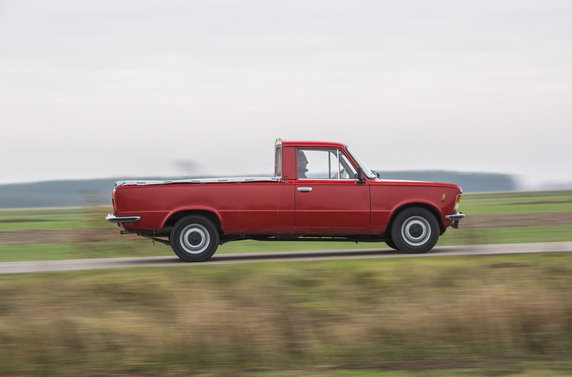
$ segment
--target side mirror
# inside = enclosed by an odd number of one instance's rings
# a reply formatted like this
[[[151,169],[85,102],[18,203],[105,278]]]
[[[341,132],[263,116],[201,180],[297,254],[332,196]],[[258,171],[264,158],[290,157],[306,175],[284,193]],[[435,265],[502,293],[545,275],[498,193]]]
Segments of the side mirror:
[[[359,167],[357,172],[358,180],[357,184],[365,184],[366,182],[364,173],[362,168],[360,167]]]

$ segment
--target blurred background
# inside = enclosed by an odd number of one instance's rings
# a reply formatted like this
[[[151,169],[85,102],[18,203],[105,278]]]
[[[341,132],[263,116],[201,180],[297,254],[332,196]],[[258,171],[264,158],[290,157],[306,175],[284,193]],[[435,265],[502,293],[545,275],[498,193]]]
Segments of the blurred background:
[[[570,20],[571,4],[567,1],[506,0],[502,2],[441,0],[429,3],[417,0],[403,2],[318,0],[305,2],[249,0],[238,2],[225,0],[193,1],[13,1],[0,1],[0,102],[2,107],[1,184],[50,180],[156,176],[272,174],[273,142],[276,138],[338,141],[349,144],[371,168],[383,171],[428,170],[514,174],[516,189],[572,188],[572,171],[565,168],[570,161],[572,81]]]
[[[550,250],[555,242],[572,242],[572,26],[572,3],[564,0],[388,1],[351,0],[271,1],[253,0],[140,1],[0,0],[0,263],[109,257],[174,256],[168,247],[129,235],[119,235],[119,228],[104,221],[115,180],[272,175],[274,139],[347,142],[368,166],[387,179],[410,179],[458,183],[465,191],[460,210],[468,215],[458,230],[447,230],[438,246],[541,242]],[[572,281],[572,257],[565,253],[512,256],[256,263],[226,266],[148,268],[0,276],[0,375],[47,376],[155,375],[322,376],[535,376],[572,375],[572,302],[569,291]],[[365,244],[243,241],[222,245],[217,253],[272,252],[299,250],[386,248],[384,243]]]

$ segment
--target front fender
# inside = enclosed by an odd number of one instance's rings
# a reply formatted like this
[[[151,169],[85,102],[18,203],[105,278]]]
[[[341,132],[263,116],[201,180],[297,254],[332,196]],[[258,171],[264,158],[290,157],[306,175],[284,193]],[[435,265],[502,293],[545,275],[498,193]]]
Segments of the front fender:
[[[405,200],[396,204],[391,210],[391,216],[389,224],[392,222],[398,212],[406,208],[417,206],[429,209],[433,213],[434,213],[439,221],[441,226],[444,228],[448,226],[449,222],[445,217],[445,215],[441,209],[432,202],[427,200],[419,199],[413,200]]]

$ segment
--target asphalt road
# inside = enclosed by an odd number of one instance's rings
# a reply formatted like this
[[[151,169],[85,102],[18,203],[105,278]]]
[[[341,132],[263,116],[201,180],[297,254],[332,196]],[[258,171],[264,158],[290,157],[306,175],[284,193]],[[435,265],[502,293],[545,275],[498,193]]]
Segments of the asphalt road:
[[[407,254],[388,249],[336,250],[258,253],[216,254],[208,262],[194,263],[181,262],[176,256],[128,258],[108,258],[40,261],[18,262],[0,262],[0,275],[13,274],[90,270],[135,267],[171,267],[176,266],[194,268],[223,264],[249,263],[271,261],[313,261],[351,259],[415,258],[428,258],[444,256],[475,256],[538,253],[557,252],[572,252],[572,242],[551,242],[547,243],[507,244],[435,247],[432,252],[424,254]]]

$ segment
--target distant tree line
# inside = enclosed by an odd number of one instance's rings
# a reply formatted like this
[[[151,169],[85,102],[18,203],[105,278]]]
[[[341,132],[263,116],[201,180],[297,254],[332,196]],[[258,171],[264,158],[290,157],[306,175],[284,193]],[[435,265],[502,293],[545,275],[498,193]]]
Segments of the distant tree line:
[[[112,190],[116,181],[123,180],[118,178],[108,179],[70,180],[49,181],[30,183],[0,185],[0,208],[22,208],[45,207],[98,205],[110,204]],[[399,179],[429,181],[459,184],[465,192],[510,191],[518,190],[518,186],[513,175],[492,173],[465,173],[446,171],[380,171],[381,179]],[[138,180],[155,180],[160,178],[138,178]],[[169,177],[168,179],[185,179]]]
[[[412,170],[410,171],[378,171],[383,179],[398,179],[452,183],[460,185],[464,192],[479,192],[502,191],[514,191],[519,189],[517,182],[514,176],[508,174],[490,173],[467,173],[448,171],[433,170],[419,171]]]

